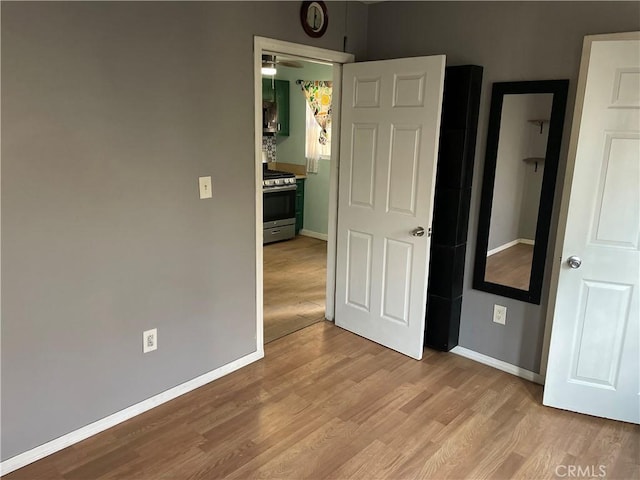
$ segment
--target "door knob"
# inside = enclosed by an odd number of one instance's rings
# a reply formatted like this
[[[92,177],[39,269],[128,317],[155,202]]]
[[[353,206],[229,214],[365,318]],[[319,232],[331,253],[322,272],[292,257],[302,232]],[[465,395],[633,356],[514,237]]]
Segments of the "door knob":
[[[420,226],[419,226],[412,230],[411,235],[415,237],[420,237],[424,236],[425,232],[424,228]]]
[[[582,260],[577,256],[571,256],[567,259],[567,263],[571,269],[578,269],[581,265],[582,264]]]

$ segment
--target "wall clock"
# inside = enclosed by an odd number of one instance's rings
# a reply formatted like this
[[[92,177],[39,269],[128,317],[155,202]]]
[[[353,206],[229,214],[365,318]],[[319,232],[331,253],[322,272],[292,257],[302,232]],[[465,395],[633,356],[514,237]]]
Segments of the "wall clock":
[[[324,1],[303,1],[300,12],[300,17],[303,29],[310,36],[316,38],[321,37],[326,31],[328,24],[327,8]]]

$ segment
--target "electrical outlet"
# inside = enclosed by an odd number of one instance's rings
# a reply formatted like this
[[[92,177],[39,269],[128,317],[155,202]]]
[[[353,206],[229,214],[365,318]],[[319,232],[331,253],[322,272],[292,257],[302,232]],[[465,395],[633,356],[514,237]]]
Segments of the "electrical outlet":
[[[143,332],[143,353],[147,353],[155,350],[158,348],[157,337],[157,328],[152,329]]]
[[[502,305],[494,304],[493,315],[493,322],[504,325],[506,324],[506,319],[507,307]]]
[[[212,198],[212,183],[211,176],[207,176],[205,177],[199,177],[199,189],[200,199]]]

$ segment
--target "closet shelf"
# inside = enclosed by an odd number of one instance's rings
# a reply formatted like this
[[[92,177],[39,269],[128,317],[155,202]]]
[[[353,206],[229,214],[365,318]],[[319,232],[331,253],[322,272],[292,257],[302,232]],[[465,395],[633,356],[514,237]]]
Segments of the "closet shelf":
[[[543,131],[543,126],[545,123],[549,123],[551,121],[548,119],[529,119],[528,122],[533,124],[539,127],[540,131],[541,135]]]
[[[524,158],[523,161],[527,164],[533,164],[534,166],[534,172],[537,172],[539,163],[540,164],[544,164],[545,158],[543,157],[527,157],[529,158]]]

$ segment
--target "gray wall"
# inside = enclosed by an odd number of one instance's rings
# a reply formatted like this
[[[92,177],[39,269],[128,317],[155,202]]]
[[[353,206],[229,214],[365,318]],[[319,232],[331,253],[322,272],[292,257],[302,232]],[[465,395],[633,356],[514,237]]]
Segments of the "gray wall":
[[[535,164],[525,164],[525,178],[523,184],[522,200],[519,215],[519,219],[518,238],[522,239],[535,240],[537,225],[537,216],[539,209],[540,197],[544,172],[544,162],[539,162],[536,168]]]
[[[537,228],[537,217],[539,206],[545,162],[533,162],[525,164],[525,177],[523,187],[521,211],[520,212],[519,238],[534,240]],[[529,132],[533,139],[530,150],[527,157],[532,158],[545,159],[549,129],[549,123],[543,123],[541,127],[537,125],[529,125]],[[549,118],[551,110],[551,96],[548,104],[546,116],[542,115],[537,118]]]
[[[354,2],[329,2],[329,30],[321,40],[308,38],[299,25],[299,2],[184,2],[42,3],[2,2],[2,288],[1,415],[3,460],[66,433],[252,352],[255,348],[255,302],[253,118],[253,34],[340,50],[346,33],[348,51],[373,59],[446,53],[450,65],[473,63],[486,67],[474,185],[461,336],[462,346],[538,371],[545,309],[471,290],[470,285],[490,86],[493,81],[571,78],[570,120],[583,34],[640,30],[640,6],[634,2],[451,3],[385,2],[367,6]],[[141,355],[141,331],[159,327],[159,351]],[[197,176],[213,175],[214,199],[197,201]],[[491,323],[491,307],[496,302],[509,306],[506,328]],[[570,121],[566,123],[560,177],[564,169]]]
[[[553,222],[551,246],[556,230],[560,190],[565,169],[568,144],[583,35],[640,30],[640,2],[397,2],[370,4],[367,51],[369,59],[377,59],[436,54],[447,54],[447,65],[475,64],[485,66],[484,74],[466,261],[463,305],[460,334],[460,345],[533,371],[539,371],[550,270],[548,261],[541,306],[533,305],[471,289],[480,190],[485,150],[491,83],[502,81],[555,79],[570,78],[570,91],[561,156]],[[508,306],[506,327],[491,322],[493,303]]]
[[[297,79],[310,80],[332,80],[333,70],[331,66],[308,62],[302,62],[304,68],[279,68],[275,78],[290,81],[290,135],[286,137],[277,137],[277,161],[288,163],[306,165],[305,151],[306,135],[306,130],[305,126],[307,101],[299,85],[295,83]],[[307,173],[307,178],[305,182],[304,229],[323,234],[328,234],[329,182],[330,184],[330,160],[322,159],[318,161],[318,173]]]
[[[348,35],[347,48],[361,57],[366,46],[366,5],[329,3],[329,30],[321,40],[306,37],[299,23],[299,2],[200,2],[119,2],[21,3],[2,2],[2,305],[1,384],[2,461],[253,352],[256,348],[255,293],[253,34],[342,51],[344,34]],[[159,350],[143,356],[141,345],[142,330],[158,327]],[[213,175],[214,199],[197,200],[197,177]]]
[[[500,126],[490,224],[488,246],[489,251],[521,238],[534,239],[541,188],[542,168],[534,173],[535,166],[524,162],[525,158],[532,157],[535,150],[540,158],[545,156],[546,142],[542,145],[533,145],[534,135],[539,131],[537,126],[527,121],[533,119],[550,118],[551,105],[553,98],[552,94],[510,94],[504,95],[500,121]],[[526,233],[530,235],[522,237],[521,233]]]

